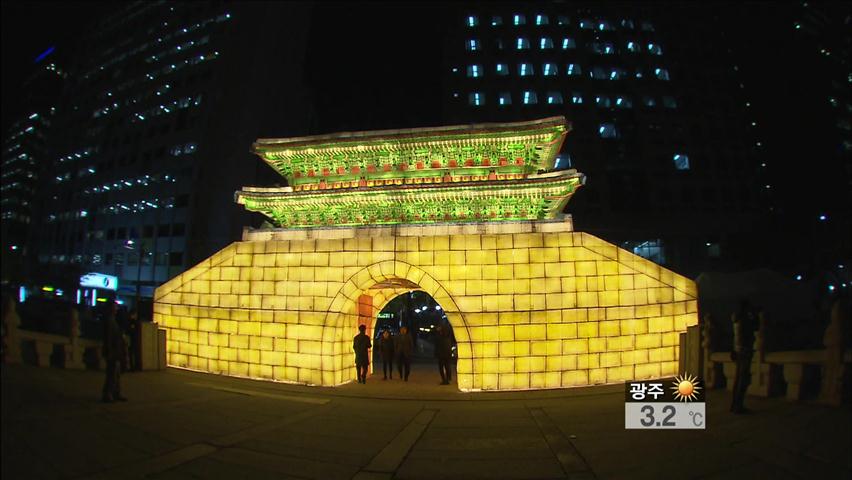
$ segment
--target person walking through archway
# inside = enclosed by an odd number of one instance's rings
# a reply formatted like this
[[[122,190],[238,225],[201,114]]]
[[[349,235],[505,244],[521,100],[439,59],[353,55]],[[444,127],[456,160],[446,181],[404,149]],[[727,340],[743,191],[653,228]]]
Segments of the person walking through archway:
[[[400,328],[400,334],[394,337],[395,343],[394,347],[397,358],[399,374],[402,379],[407,382],[410,374],[411,364],[414,348],[412,337],[408,332],[408,328],[404,326]]]
[[[435,354],[438,360],[439,371],[442,379],[441,384],[444,385],[448,385],[452,380],[452,371],[450,366],[450,362],[452,353],[452,343],[447,327],[438,327],[437,331],[438,335],[436,339]]]
[[[353,340],[353,349],[355,353],[355,361],[357,372],[357,377],[358,383],[365,384],[369,365],[369,350],[372,346],[369,336],[365,335],[366,325],[359,325],[359,334],[356,335]]]
[[[383,380],[392,379],[394,354],[394,338],[390,335],[390,331],[384,329],[380,341],[380,354],[382,359],[384,376]]]

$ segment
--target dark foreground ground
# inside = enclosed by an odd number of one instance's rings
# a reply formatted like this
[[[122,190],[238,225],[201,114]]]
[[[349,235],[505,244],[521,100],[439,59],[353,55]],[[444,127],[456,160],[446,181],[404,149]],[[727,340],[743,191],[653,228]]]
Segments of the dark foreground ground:
[[[128,403],[100,404],[102,373],[4,365],[2,369],[2,479],[68,478],[389,479],[556,479],[560,478],[647,479],[779,479],[852,478],[852,417],[848,409],[749,397],[747,404],[756,412],[742,417],[728,414],[728,392],[710,391],[707,400],[708,429],[701,431],[625,431],[622,385],[553,391],[463,394],[451,386],[438,386],[436,368],[417,367],[409,383],[385,382],[372,377],[366,385],[352,384],[336,388],[305,387],[235,379],[176,370],[122,375],[122,386]]]

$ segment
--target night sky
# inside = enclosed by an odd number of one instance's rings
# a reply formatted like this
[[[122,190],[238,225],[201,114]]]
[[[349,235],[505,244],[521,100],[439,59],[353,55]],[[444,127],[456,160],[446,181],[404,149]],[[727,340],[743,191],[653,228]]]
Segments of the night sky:
[[[768,160],[777,213],[794,216],[778,220],[783,230],[798,229],[804,234],[822,211],[841,217],[849,214],[849,174],[843,170],[836,120],[828,104],[832,81],[845,80],[842,75],[827,76],[824,59],[815,53],[821,46],[795,32],[793,23],[802,12],[799,4],[748,3],[743,5],[726,3],[709,7],[723,16],[734,48],[731,60],[741,65],[741,75],[754,107],[752,120],[758,123],[755,132],[764,145],[764,158]],[[320,2],[315,5],[315,21],[311,28],[306,77],[318,100],[319,120],[310,133],[432,126],[442,123],[441,51],[443,47],[439,8],[424,3],[360,3]],[[2,112],[3,132],[22,112],[18,87],[38,54],[55,44],[57,57],[73,36],[86,28],[88,19],[116,3],[56,1],[38,2],[2,1]],[[849,19],[849,2],[828,5],[834,19]],[[848,32],[839,41],[849,43]],[[843,20],[833,22],[843,27]]]

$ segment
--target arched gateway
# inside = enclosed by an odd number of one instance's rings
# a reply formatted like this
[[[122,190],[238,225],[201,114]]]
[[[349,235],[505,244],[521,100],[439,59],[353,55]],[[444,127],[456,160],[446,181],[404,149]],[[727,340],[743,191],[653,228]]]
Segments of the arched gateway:
[[[461,390],[503,390],[564,387],[660,377],[677,373],[678,334],[697,322],[696,287],[692,281],[586,233],[574,232],[570,217],[559,213],[585,178],[574,170],[549,172],[567,131],[564,117],[527,122],[340,134],[288,139],[258,140],[253,150],[289,180],[286,188],[244,188],[235,198],[249,210],[265,213],[278,227],[245,231],[243,238],[156,289],[155,318],[167,331],[168,364],[219,374],[330,386],[354,380],[354,357],[351,344],[359,322],[371,326],[377,312],[395,295],[416,289],[429,293],[444,309],[458,341],[458,385]]]

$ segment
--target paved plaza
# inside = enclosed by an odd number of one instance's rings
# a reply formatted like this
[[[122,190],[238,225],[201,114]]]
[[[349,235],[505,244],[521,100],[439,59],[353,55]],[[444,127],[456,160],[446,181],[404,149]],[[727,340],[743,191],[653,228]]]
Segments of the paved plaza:
[[[646,431],[624,430],[624,385],[530,392],[460,393],[452,386],[440,386],[436,367],[418,365],[408,383],[370,378],[366,385],[350,384],[338,388],[308,387],[238,379],[178,370],[122,375],[123,394],[131,401],[106,405],[99,401],[103,373],[3,365],[2,370],[2,479],[67,478],[135,478],[418,479],[715,478],[851,478],[852,422],[849,410],[775,399],[748,398],[752,415],[736,416],[728,413],[728,392],[710,391],[707,400],[708,428],[703,431]]]

